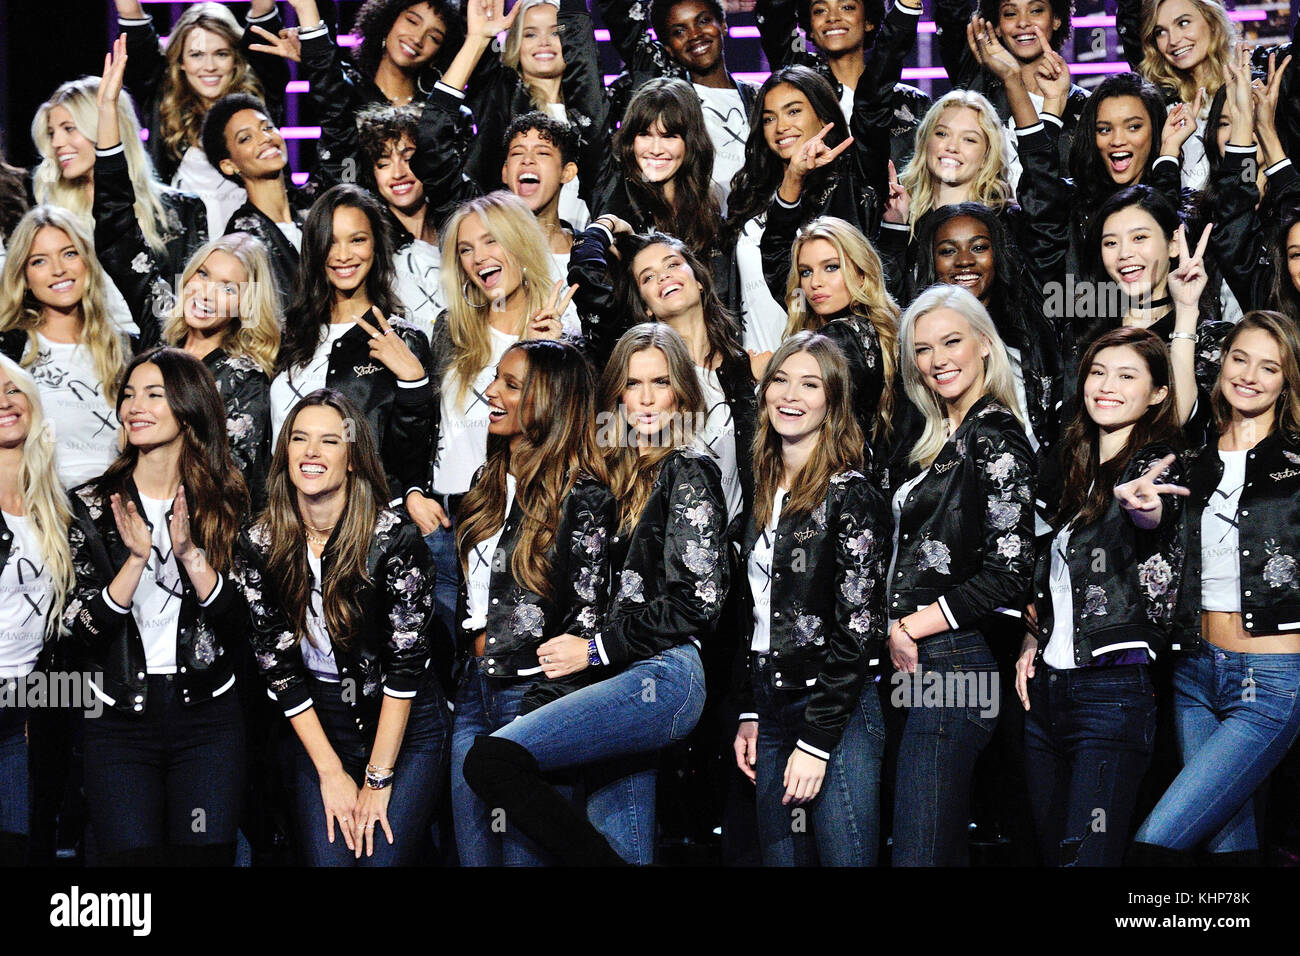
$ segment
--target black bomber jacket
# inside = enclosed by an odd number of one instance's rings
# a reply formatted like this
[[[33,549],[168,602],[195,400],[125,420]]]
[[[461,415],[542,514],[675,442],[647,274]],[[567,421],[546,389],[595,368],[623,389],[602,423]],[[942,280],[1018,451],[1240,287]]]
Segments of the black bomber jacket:
[[[1034,507],[1036,484],[1036,459],[1018,418],[987,394],[974,405],[903,503],[898,524],[898,554],[889,588],[887,611],[894,620],[938,601],[952,629],[976,628],[991,612],[1021,614],[1031,586],[1034,554]],[[907,478],[898,475],[890,487],[899,488]]]
[[[1238,521],[1242,623],[1247,634],[1272,635],[1300,631],[1300,437],[1274,430],[1247,453],[1245,484],[1239,500]],[[1224,471],[1215,440],[1191,455],[1186,467],[1189,495],[1183,527],[1183,546],[1186,558],[1175,615],[1176,634],[1172,650],[1192,650],[1201,643],[1201,579],[1202,557],[1201,524],[1204,511],[1219,484]]]
[[[842,735],[870,670],[879,663],[885,637],[884,588],[892,521],[884,497],[865,476],[854,470],[832,476],[823,501],[808,514],[795,516],[782,512],[774,537],[769,622],[774,686],[788,693],[811,693],[796,747],[827,760]],[[744,586],[737,583],[746,631],[753,626],[754,595],[748,573],[743,573]],[[741,696],[741,720],[758,719],[752,700],[752,676],[737,681]],[[767,532],[749,520],[741,549],[743,570],[759,536]],[[751,641],[747,635],[740,643],[740,666],[749,669]]]
[[[1095,656],[1128,647],[1145,646],[1154,659],[1167,647],[1183,562],[1182,497],[1162,494],[1162,520],[1158,527],[1147,532],[1135,526],[1113,495],[1099,521],[1071,529],[1066,557],[1072,590],[1074,659],[1077,666],[1087,666]],[[1055,627],[1050,581],[1054,532],[1043,540],[1035,567],[1035,605],[1040,633],[1039,660]],[[1174,449],[1163,444],[1152,444],[1134,454],[1118,483],[1131,482]],[[1183,466],[1176,460],[1159,476],[1159,483],[1183,484]]]
[[[412,699],[431,675],[447,684],[451,642],[434,610],[435,568],[419,529],[399,506],[380,509],[366,563],[366,581],[353,598],[361,612],[361,623],[342,647],[339,635],[329,635],[341,682],[352,682],[352,692],[342,695],[363,738],[374,737],[383,696]],[[264,524],[257,522],[241,536],[237,565],[238,582],[249,608],[254,656],[272,697],[290,719],[313,705],[309,674],[276,585],[266,572],[272,542]],[[322,555],[322,576],[329,576],[334,560],[332,534]]]
[[[74,519],[69,532],[76,582],[63,613],[68,661],[93,673],[93,680],[115,709],[126,714],[144,712],[148,701],[147,670],[144,644],[131,609],[118,606],[108,594],[108,587],[128,557],[128,549],[123,544],[106,494],[102,493],[95,480],[74,488],[69,497]],[[205,602],[200,601],[182,563],[177,562],[182,593],[176,640],[177,686],[186,705],[198,704],[229,690],[235,681],[236,646],[244,639],[248,614],[243,596],[228,575],[218,574],[218,584]],[[143,516],[144,509],[133,480],[128,478],[125,491]]]

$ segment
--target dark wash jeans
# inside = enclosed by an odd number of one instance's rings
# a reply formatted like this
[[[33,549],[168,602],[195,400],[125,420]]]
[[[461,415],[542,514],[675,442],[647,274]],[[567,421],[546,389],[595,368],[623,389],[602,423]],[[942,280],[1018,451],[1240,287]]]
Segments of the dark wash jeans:
[[[1044,861],[1047,865],[1122,866],[1139,788],[1151,760],[1156,730],[1156,698],[1148,667],[1142,664],[1058,670],[1041,663],[1029,683],[1030,708],[1025,719],[1026,776]]]
[[[390,845],[380,825],[376,826],[373,855],[356,859],[334,823],[334,843],[329,842],[319,775],[296,734],[295,779],[297,827],[305,864],[312,866],[363,867],[402,866],[415,863],[428,837],[430,819],[442,786],[450,726],[444,697],[434,677],[428,676],[413,701],[395,767],[387,815],[394,842]],[[342,698],[342,684],[311,679],[312,703],[331,745],[357,786],[364,786],[365,767],[369,764],[373,737],[363,737],[356,727],[349,705]]]
[[[245,735],[237,685],[209,701],[186,705],[172,676],[152,675],[147,678],[147,702],[143,713],[126,715],[106,705],[99,717],[84,719],[84,785],[96,846],[104,863],[117,854],[163,846],[189,847],[230,844],[232,861],[245,773]]]
[[[924,638],[918,642],[918,672],[910,678],[930,672],[950,685],[963,687],[963,700],[945,693],[940,706],[923,702],[917,707],[911,694],[903,694],[907,715],[898,754],[895,789],[892,866],[963,866],[969,863],[968,838],[971,781],[976,760],[992,738],[997,721],[996,708],[991,715],[964,690],[978,685],[992,690],[993,709],[998,706],[998,666],[981,633],[974,630],[958,630]],[[952,674],[959,680],[947,681],[947,674]]]
[[[758,721],[756,801],[761,858],[765,866],[873,866],[877,863],[879,844],[881,766],[885,744],[884,720],[876,683],[866,680],[840,742],[831,753],[818,797],[804,805],[783,805],[785,768],[798,738],[812,689],[793,693],[774,688],[774,671],[766,654],[754,657],[754,698]]]
[[[27,739],[25,731],[27,715],[26,707],[9,706],[0,708],[0,833],[25,835],[29,833],[30,800]],[[1,677],[0,686],[7,682]]]

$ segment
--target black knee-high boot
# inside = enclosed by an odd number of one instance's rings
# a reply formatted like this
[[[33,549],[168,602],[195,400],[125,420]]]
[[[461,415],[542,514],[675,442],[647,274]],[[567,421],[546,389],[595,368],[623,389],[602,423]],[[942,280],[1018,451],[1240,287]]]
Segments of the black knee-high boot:
[[[1134,842],[1129,848],[1125,861],[1125,866],[1136,867],[1194,867],[1194,859],[1191,853],[1172,849],[1157,845],[1140,842]]]
[[[620,866],[626,864],[604,837],[587,819],[583,811],[546,782],[535,759],[527,749],[510,740],[479,735],[466,756],[463,772],[467,783],[488,806],[505,810],[507,826],[514,826],[564,866]]]

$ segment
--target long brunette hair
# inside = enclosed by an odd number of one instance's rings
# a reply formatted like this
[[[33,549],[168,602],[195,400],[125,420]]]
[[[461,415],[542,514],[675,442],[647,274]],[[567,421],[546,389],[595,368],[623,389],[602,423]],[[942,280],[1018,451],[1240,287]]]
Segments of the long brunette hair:
[[[1282,313],[1268,310],[1255,310],[1244,315],[1228,334],[1222,345],[1223,367],[1226,367],[1227,358],[1237,338],[1246,331],[1259,330],[1268,333],[1276,342],[1280,354],[1283,377],[1283,386],[1275,407],[1275,428],[1289,435],[1292,440],[1300,440],[1300,335],[1294,323]],[[1212,390],[1211,402],[1214,419],[1220,433],[1227,430],[1232,418],[1232,410],[1222,393],[1222,370]]]

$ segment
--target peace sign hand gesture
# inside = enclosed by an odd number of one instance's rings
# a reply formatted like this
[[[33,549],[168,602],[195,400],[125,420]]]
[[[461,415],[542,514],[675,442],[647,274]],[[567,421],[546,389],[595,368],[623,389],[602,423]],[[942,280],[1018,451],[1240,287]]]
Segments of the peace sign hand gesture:
[[[556,281],[545,305],[534,313],[527,324],[525,338],[538,339],[558,339],[562,332],[562,316],[571,302],[578,288],[577,284],[567,287],[564,279]]]
[[[910,211],[910,198],[905,187],[900,184],[893,160],[888,160],[888,184],[889,194],[883,216],[885,222],[897,224],[905,224],[909,221]]]
[[[1168,494],[1186,496],[1190,494],[1189,489],[1183,486],[1169,483],[1158,483],[1158,479],[1168,467],[1175,462],[1177,456],[1170,454],[1156,462],[1142,475],[1134,480],[1115,486],[1114,495],[1133,521],[1141,527],[1149,529],[1159,524],[1163,506],[1160,496]]]
[[[268,42],[264,43],[249,43],[249,51],[274,55],[296,63],[301,61],[301,42],[298,36],[298,28],[287,28],[280,31],[278,36],[253,23],[249,28],[260,36],[264,37]]]
[[[361,317],[357,318],[357,324],[370,335],[370,355],[391,371],[398,380],[410,382],[418,381],[426,376],[424,368],[406,344],[385,319],[376,306],[372,306],[370,312],[379,328],[372,326]]]
[[[800,180],[814,170],[828,165],[841,155],[853,142],[853,137],[849,136],[839,145],[833,148],[827,147],[823,139],[836,124],[829,123],[805,142],[790,159],[790,172]]]
[[[1207,283],[1207,275],[1203,260],[1214,223],[1207,223],[1195,250],[1189,257],[1188,252],[1189,247],[1185,225],[1179,225],[1179,266],[1168,278],[1170,293],[1177,307],[1196,309]]]

